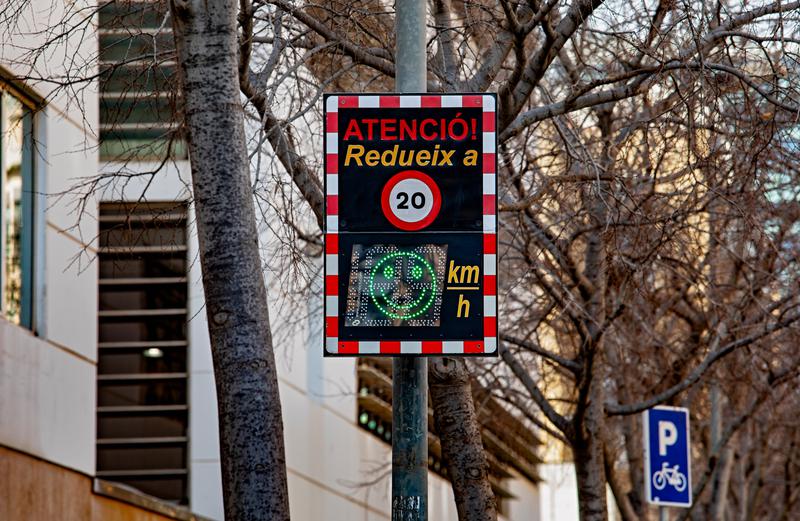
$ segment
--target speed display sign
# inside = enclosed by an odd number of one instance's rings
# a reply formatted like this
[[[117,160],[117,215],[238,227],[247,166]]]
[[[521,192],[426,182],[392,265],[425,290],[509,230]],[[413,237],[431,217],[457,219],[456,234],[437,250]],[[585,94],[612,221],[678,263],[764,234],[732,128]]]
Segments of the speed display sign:
[[[496,120],[494,94],[423,95],[331,94],[324,99],[326,224],[325,237],[325,354],[330,356],[377,355],[496,355],[497,349]]]

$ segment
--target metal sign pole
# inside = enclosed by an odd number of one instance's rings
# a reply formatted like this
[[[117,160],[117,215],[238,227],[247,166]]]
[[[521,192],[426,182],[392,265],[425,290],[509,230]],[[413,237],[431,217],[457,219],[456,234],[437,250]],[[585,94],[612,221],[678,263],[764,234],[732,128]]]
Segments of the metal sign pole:
[[[667,507],[660,506],[662,507],[659,507],[659,521],[668,521]]]
[[[428,415],[427,360],[422,357],[396,357],[393,362],[392,478],[392,521],[427,521],[427,470],[428,462],[427,431]],[[396,0],[395,30],[396,34],[396,90],[401,93],[420,93],[426,91],[427,75],[425,37],[426,0]]]

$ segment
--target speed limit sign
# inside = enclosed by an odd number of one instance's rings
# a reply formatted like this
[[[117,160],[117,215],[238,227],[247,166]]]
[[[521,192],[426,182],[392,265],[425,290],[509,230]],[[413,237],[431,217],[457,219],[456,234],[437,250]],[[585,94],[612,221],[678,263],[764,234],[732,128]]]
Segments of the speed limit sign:
[[[421,230],[433,222],[437,216],[441,206],[441,194],[439,188],[431,177],[419,171],[407,170],[394,175],[385,185],[382,192],[381,204],[384,215],[393,225],[402,230],[411,231]]]
[[[329,356],[378,355],[497,355],[496,99],[493,94],[415,95],[334,94],[325,96],[325,163],[326,219],[325,242],[325,354]]]

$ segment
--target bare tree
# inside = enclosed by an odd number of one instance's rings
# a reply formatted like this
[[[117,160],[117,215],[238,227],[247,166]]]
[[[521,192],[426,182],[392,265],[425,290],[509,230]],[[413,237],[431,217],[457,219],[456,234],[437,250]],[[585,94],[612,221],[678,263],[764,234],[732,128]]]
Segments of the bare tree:
[[[207,314],[212,346],[219,408],[223,495],[226,520],[289,520],[289,511],[280,399],[258,240],[243,115],[239,99],[239,52],[236,3],[232,0],[203,1],[172,0],[170,4],[178,58],[180,82],[189,147]]]
[[[606,519],[606,485],[610,485],[625,519],[644,518],[639,412],[653,405],[725,394],[720,386],[712,393],[718,373],[733,353],[762,353],[772,370],[750,381],[771,390],[753,411],[779,397],[796,373],[793,357],[783,358],[792,341],[781,343],[782,353],[764,351],[786,332],[794,333],[797,321],[795,239],[778,238],[773,228],[790,229],[797,220],[790,201],[774,203],[767,185],[794,154],[791,133],[799,102],[793,81],[797,68],[797,3],[762,3],[731,8],[722,4],[578,2],[519,3],[431,2],[429,91],[495,90],[499,91],[503,197],[505,306],[502,355],[507,367],[481,373],[481,378],[523,415],[571,447],[576,469],[582,519]],[[391,9],[378,1],[305,3],[272,2],[251,4],[266,23],[255,26],[252,42],[265,45],[266,63],[282,62],[306,94],[327,90],[384,91],[394,73]],[[321,221],[320,196],[308,192],[306,180],[320,175],[308,151],[291,138],[305,122],[293,117],[314,109],[315,96],[307,104],[297,97],[282,120],[264,117],[276,111],[258,110],[265,132],[300,193]],[[698,461],[712,470],[716,519],[730,493],[730,451],[717,471],[719,456],[713,450]],[[694,409],[695,423],[710,430],[710,417],[720,418],[722,401],[710,399]],[[754,412],[738,423],[719,422],[714,441],[724,453],[731,437],[723,434],[732,425],[746,425]],[[460,396],[455,380],[433,400],[449,400],[453,410]],[[286,89],[285,77],[272,77],[265,85],[268,94]],[[465,509],[461,519],[482,519],[479,509]],[[443,447],[452,442],[461,451],[464,439],[443,437]]]
[[[774,190],[775,177],[795,177],[794,169],[781,166],[796,152],[787,137],[793,132],[792,109],[796,95],[790,87],[767,95],[761,83],[779,82],[771,53],[763,60],[748,58],[748,75],[742,72],[747,45],[723,42],[702,52],[703,60],[723,63],[706,68],[687,61],[666,75],[667,84],[639,100],[619,101],[544,122],[535,131],[536,145],[521,149],[506,147],[510,200],[506,206],[509,229],[505,265],[510,281],[507,312],[517,328],[505,330],[503,356],[526,392],[522,402],[517,388],[505,389],[514,405],[525,408],[534,403],[573,451],[583,519],[605,518],[605,485],[608,481],[625,519],[644,519],[639,412],[658,403],[691,403],[696,424],[711,435],[706,451],[695,454],[697,466],[712,469],[711,495],[702,497],[705,481],[694,490],[699,502],[709,501],[708,518],[723,520],[733,458],[730,438],[759,407],[781,395],[797,374],[797,356],[791,356],[798,321],[796,239],[784,231],[796,225],[796,202]],[[725,395],[718,373],[736,363],[749,366],[750,374]],[[743,416],[732,406],[722,422],[723,403],[751,388],[769,391],[759,400],[742,406]],[[586,52],[601,56],[609,44],[595,47],[596,38],[586,38]],[[759,358],[767,365],[752,367]]]

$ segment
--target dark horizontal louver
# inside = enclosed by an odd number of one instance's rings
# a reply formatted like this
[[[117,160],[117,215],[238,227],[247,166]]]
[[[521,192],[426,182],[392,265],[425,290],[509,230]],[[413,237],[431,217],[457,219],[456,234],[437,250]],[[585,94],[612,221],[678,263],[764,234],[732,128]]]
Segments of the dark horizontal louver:
[[[188,449],[187,312],[186,205],[182,203],[101,203],[99,218],[99,275],[97,411],[97,476],[132,486],[146,493],[177,504],[188,505]]]
[[[169,156],[175,159],[185,159],[187,155],[186,145],[177,122],[178,101],[175,77],[175,54],[171,23],[168,17],[167,3],[162,0],[113,0],[102,5],[99,12],[100,157],[104,160],[157,160]]]

